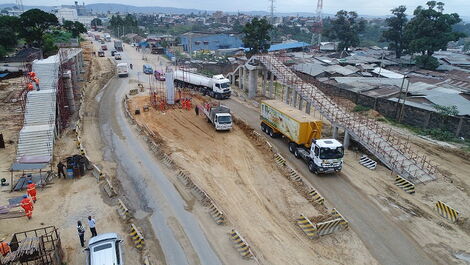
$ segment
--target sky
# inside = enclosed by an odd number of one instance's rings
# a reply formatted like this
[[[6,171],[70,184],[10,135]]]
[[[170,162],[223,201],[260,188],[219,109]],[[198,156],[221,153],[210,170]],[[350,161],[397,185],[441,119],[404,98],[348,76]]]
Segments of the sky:
[[[238,11],[268,11],[270,4],[269,0],[155,0],[151,1],[147,0],[87,0],[85,4],[98,3],[116,3],[133,5],[138,6],[159,6],[185,8],[191,8],[207,10]],[[389,15],[391,9],[400,5],[405,5],[408,9],[408,13],[412,14],[412,11],[419,5],[424,5],[428,0],[323,0],[323,13],[332,14],[341,9],[357,11],[361,15]],[[315,12],[317,3],[317,0],[275,0],[275,12]],[[470,0],[441,0],[445,5],[445,11],[451,13],[455,12],[463,16],[470,17]],[[74,0],[23,0],[23,5],[50,5],[73,4]],[[12,3],[12,0],[0,0],[0,3]],[[79,0],[80,3],[84,0]]]

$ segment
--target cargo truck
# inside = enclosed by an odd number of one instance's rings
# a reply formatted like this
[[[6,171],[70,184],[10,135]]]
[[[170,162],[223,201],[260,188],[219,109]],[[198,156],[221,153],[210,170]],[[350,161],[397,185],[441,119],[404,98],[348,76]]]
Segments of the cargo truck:
[[[114,47],[116,51],[123,51],[123,46],[122,41],[118,40],[114,40]]]
[[[128,64],[126,63],[120,63],[116,65],[116,69],[117,71],[118,77],[127,77],[128,75]]]
[[[216,75],[209,77],[203,75],[181,70],[175,70],[174,73],[174,80],[177,87],[189,86],[191,88],[201,91],[204,95],[208,95],[213,98],[218,99],[225,99],[230,97],[231,95],[230,81],[222,75]]]
[[[232,126],[232,117],[230,113],[230,109],[227,107],[222,105],[210,103],[206,103],[197,107],[201,113],[202,112],[207,118],[208,122],[212,123],[217,131],[227,130],[231,130]]]
[[[274,100],[265,100],[261,102],[261,130],[272,137],[281,136],[288,140],[289,151],[297,158],[302,158],[307,164],[310,171],[316,174],[323,173],[339,172],[342,168],[343,163],[344,149],[342,144],[335,139],[320,139],[322,128],[322,122],[314,119],[309,115],[280,101]]]

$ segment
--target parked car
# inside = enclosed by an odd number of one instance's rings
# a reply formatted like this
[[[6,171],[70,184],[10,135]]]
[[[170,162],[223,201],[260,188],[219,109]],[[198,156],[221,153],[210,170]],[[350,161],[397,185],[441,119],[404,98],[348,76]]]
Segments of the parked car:
[[[88,248],[85,249],[87,253],[87,265],[123,265],[124,263],[122,250],[123,250],[122,246],[123,240],[115,233],[106,233],[104,234],[100,234],[90,239],[88,244]]]
[[[148,64],[144,64],[143,67],[143,73],[146,74],[153,74],[153,70],[152,66]]]

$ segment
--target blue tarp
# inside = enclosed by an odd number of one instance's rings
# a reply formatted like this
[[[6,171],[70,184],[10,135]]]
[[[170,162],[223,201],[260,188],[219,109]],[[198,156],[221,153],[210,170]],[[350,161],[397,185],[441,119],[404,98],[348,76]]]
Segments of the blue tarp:
[[[6,77],[9,73],[0,73],[0,78],[2,78]]]
[[[140,46],[138,47],[144,48],[149,47],[149,43],[148,43],[144,41],[140,42],[138,45]]]

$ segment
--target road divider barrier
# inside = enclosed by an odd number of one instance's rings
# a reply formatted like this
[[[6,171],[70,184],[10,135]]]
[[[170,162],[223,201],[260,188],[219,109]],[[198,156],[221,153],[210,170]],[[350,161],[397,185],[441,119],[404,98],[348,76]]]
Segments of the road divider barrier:
[[[118,199],[118,206],[117,211],[119,215],[123,220],[127,221],[132,218],[132,214],[128,208],[121,199]]]
[[[250,258],[254,256],[252,252],[250,247],[244,239],[236,230],[232,229],[231,234],[230,232],[230,237],[235,246],[235,247],[242,257],[246,258]]]
[[[117,193],[112,184],[109,178],[105,176],[104,179],[104,181],[103,188],[108,195],[109,197],[113,197],[117,195]]]
[[[281,167],[285,166],[286,165],[286,161],[285,158],[283,158],[279,153],[275,153],[277,154],[274,154],[274,159],[277,165]]]
[[[437,212],[438,214],[452,222],[456,222],[458,217],[460,213],[456,210],[445,203],[440,201],[437,201],[434,208]]]
[[[301,176],[298,173],[298,172],[293,169],[289,167],[287,167],[288,173],[289,174],[288,179],[292,181],[299,182],[303,181],[302,180]]]
[[[415,192],[415,185],[411,182],[404,178],[400,176],[396,176],[395,181],[395,185],[401,188],[402,189],[406,192],[410,194],[414,194]]]
[[[134,245],[137,249],[142,250],[145,245],[145,240],[140,230],[133,224],[131,224],[131,228],[129,234]]]
[[[311,189],[307,192],[307,199],[310,201],[320,205],[324,205],[324,197],[317,191],[312,187],[310,186]]]
[[[218,207],[210,196],[202,189],[194,183],[187,172],[180,170],[177,174],[177,178],[188,188],[189,188],[191,192],[203,205],[203,206],[208,207],[210,215],[218,225],[223,225],[226,221],[226,217],[223,211]]]
[[[302,213],[298,219],[297,217],[296,223],[309,238],[312,239],[317,237],[317,230],[315,225],[307,218],[306,218]]]
[[[342,224],[341,226],[342,219],[338,218],[339,219],[334,219],[329,221],[321,222],[317,223],[316,225],[318,236],[322,236],[326,235],[331,234],[340,230],[343,229]]]
[[[167,154],[163,153],[161,155],[161,159],[162,161],[167,167],[172,168],[174,167],[174,162]]]
[[[97,180],[98,181],[99,181],[104,177],[102,172],[100,168],[95,164],[93,164],[92,174],[94,175]]]
[[[360,158],[359,163],[365,167],[371,170],[375,170],[377,165],[377,162],[373,160],[366,155],[362,155]]]
[[[319,237],[334,233],[338,231],[348,229],[349,225],[348,221],[334,208],[328,216],[319,216],[323,219],[330,219],[315,223],[310,220],[312,219],[307,218],[305,215],[301,214],[299,218],[295,219],[297,224],[307,236],[310,239],[319,238]]]

